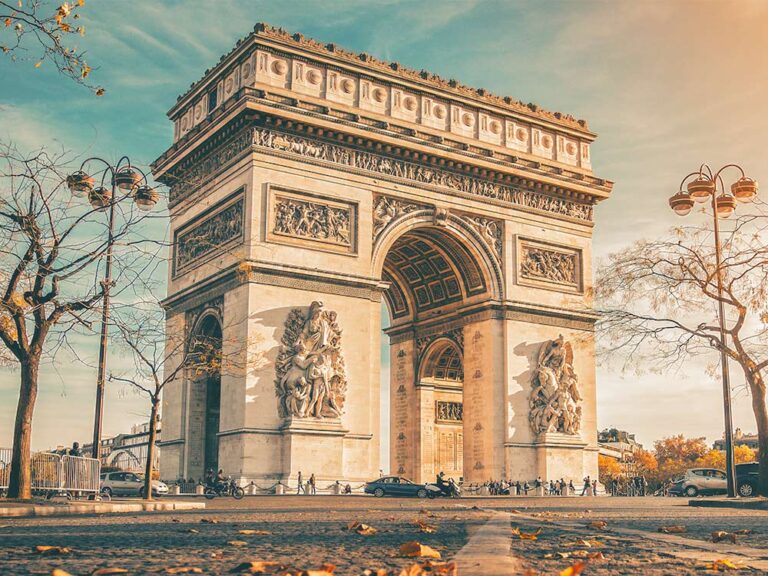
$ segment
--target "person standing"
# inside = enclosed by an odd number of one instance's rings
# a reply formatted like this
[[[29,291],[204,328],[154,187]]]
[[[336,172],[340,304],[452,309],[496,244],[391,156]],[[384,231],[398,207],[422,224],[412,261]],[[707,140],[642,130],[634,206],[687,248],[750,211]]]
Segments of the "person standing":
[[[308,481],[309,486],[310,490],[310,494],[315,495],[316,495],[316,479],[314,473],[312,473]]]
[[[70,449],[68,454],[69,456],[78,457],[82,457],[82,452],[80,448],[80,446],[78,442],[73,442],[72,448]]]
[[[302,473],[303,472],[299,471],[297,480],[298,484],[297,491],[297,495],[304,493],[303,480]]]
[[[583,489],[581,495],[581,496],[585,496],[589,490],[591,485],[591,480],[589,475],[584,478],[584,482]]]

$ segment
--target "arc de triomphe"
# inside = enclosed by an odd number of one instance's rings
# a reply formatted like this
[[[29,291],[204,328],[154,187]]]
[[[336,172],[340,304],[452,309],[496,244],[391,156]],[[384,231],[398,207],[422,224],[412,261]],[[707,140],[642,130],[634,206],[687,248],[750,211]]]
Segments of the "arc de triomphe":
[[[354,52],[259,24],[180,98],[168,114],[174,124],[174,143],[153,165],[155,177],[169,186],[174,245],[167,306],[168,337],[205,335],[221,342],[223,363],[218,373],[192,373],[166,386],[163,403],[162,477],[201,477],[206,468],[220,468],[246,483],[294,482],[299,470],[323,481],[363,481],[378,476],[380,443],[381,301],[385,299],[390,318],[390,471],[423,482],[440,470],[471,483],[491,479],[580,478],[597,473],[593,314],[590,299],[593,205],[610,195],[611,183],[592,175],[589,144],[595,139],[586,122]]]

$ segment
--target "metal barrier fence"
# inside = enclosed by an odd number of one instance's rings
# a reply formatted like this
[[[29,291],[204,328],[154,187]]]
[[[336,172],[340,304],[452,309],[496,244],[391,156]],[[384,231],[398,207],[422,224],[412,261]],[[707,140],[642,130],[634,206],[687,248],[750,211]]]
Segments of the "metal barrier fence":
[[[98,493],[100,489],[100,462],[94,458],[78,457],[53,453],[39,452],[31,455],[31,476],[32,490],[51,493],[58,492]],[[11,449],[5,448],[0,448],[0,489],[7,489],[9,484],[11,456]]]

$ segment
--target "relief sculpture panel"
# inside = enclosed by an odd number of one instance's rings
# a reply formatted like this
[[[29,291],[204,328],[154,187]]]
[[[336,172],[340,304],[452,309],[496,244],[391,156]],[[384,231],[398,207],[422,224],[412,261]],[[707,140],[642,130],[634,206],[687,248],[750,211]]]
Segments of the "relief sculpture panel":
[[[214,213],[209,216],[201,215],[201,222],[195,226],[183,228],[175,233],[173,266],[175,275],[202,262],[206,257],[220,251],[228,244],[242,238],[244,229],[244,199],[241,194],[240,197],[222,208],[214,207]]]
[[[522,240],[519,244],[519,278],[522,284],[537,285],[549,288],[560,289],[567,291],[582,291],[581,253],[578,249],[556,246],[534,241]]]
[[[355,204],[318,197],[308,194],[273,188],[270,194],[270,223],[267,235],[269,240],[274,242],[304,245],[308,247],[344,253],[353,253],[355,249],[356,224],[357,212]]]

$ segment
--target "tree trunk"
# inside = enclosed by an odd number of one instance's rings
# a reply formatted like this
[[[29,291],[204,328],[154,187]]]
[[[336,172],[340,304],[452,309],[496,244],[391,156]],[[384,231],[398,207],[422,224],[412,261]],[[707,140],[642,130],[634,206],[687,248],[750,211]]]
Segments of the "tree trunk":
[[[21,363],[21,382],[15,422],[8,496],[11,498],[31,499],[31,442],[32,422],[38,387],[39,358],[32,357]]]
[[[145,469],[145,485],[144,490],[145,494],[144,499],[150,501],[153,499],[152,494],[152,475],[154,456],[156,449],[156,433],[159,399],[153,398],[149,423],[149,432],[147,454],[147,461]]]
[[[766,403],[766,387],[765,382],[760,374],[748,375],[747,380],[751,391],[753,409],[756,420],[758,433],[759,455],[759,487],[758,491],[760,495],[768,496],[768,406]]]

